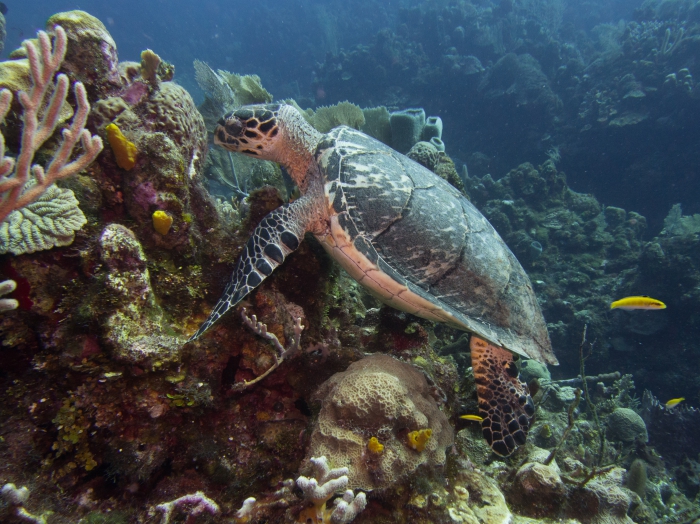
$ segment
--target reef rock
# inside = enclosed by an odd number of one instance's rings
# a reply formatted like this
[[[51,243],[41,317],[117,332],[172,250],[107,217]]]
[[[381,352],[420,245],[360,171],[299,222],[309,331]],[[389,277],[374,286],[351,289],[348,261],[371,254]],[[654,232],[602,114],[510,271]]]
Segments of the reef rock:
[[[105,286],[110,293],[113,310],[104,320],[105,340],[112,348],[115,357],[124,361],[137,363],[170,361],[178,357],[179,349],[184,341],[176,337],[172,332],[164,333],[164,323],[163,312],[156,302],[150,282],[150,277],[146,258],[142,247],[131,230],[119,224],[110,224],[104,230],[100,238],[102,261],[108,269]]]

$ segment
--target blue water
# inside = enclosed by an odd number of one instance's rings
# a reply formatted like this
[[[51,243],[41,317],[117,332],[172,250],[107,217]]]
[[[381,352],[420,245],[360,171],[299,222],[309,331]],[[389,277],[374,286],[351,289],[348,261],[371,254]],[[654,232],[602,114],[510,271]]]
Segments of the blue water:
[[[47,18],[57,12],[78,9],[84,10],[103,21],[117,43],[120,60],[137,60],[144,48],[154,48],[163,58],[176,64],[178,81],[198,95],[199,91],[194,79],[193,59],[206,61],[212,68],[259,75],[276,97],[283,97],[309,93],[312,72],[317,61],[322,61],[327,49],[333,51],[370,40],[378,30],[389,25],[395,20],[398,7],[410,2],[375,2],[363,0],[353,2],[325,1],[291,2],[283,0],[266,0],[253,2],[212,0],[197,1],[171,0],[122,1],[118,2],[91,1],[83,2],[29,0],[20,2],[8,2],[7,35],[4,57],[24,39],[33,37],[38,29],[43,29]],[[326,45],[328,28],[337,33],[337,44]]]

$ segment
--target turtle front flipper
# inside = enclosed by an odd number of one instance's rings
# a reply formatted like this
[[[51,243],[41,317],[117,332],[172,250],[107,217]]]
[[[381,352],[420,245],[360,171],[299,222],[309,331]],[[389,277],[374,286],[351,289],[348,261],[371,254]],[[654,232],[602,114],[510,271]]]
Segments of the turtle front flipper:
[[[267,215],[256,228],[246,244],[238,260],[231,280],[222,296],[206,320],[188,341],[196,340],[230,309],[235,306],[252,291],[282,263],[288,255],[297,249],[309,225],[311,219],[316,218],[313,212],[314,206],[313,195],[308,194],[294,202],[280,207]]]
[[[495,453],[502,456],[508,456],[520,445],[525,443],[535,409],[527,385],[518,379],[518,370],[512,353],[498,346],[492,344],[472,334],[470,343],[472,366],[476,384],[480,414],[483,418],[482,431],[485,438]]]

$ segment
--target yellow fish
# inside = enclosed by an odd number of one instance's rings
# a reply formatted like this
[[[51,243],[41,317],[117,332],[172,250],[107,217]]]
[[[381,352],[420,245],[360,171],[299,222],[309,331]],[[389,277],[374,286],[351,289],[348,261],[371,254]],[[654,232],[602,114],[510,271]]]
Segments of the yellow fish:
[[[675,398],[670,400],[665,403],[666,408],[672,408],[676,406],[686,399],[683,397],[679,397],[681,398]]]
[[[483,417],[482,417],[478,415],[474,415],[468,414],[469,415],[464,415],[460,416],[460,418],[473,421],[476,421],[480,422],[484,420]]]
[[[652,310],[665,309],[666,305],[662,301],[646,296],[629,296],[613,302],[611,304],[611,309],[616,309],[635,310],[639,309],[646,310]]]

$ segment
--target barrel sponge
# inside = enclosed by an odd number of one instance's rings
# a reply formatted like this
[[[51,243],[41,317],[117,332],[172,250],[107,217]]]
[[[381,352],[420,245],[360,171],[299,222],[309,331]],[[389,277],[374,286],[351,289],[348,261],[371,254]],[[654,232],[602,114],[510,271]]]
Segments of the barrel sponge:
[[[362,126],[361,131],[373,137],[387,145],[391,146],[392,140],[392,133],[390,121],[390,114],[385,106],[370,108],[366,108],[362,109],[365,120],[365,124]]]
[[[608,426],[607,436],[612,440],[630,443],[634,442],[639,439],[643,442],[648,442],[648,435],[646,426],[643,419],[634,410],[627,408],[618,408],[607,417],[607,428]]]
[[[307,458],[325,455],[333,467],[349,467],[348,488],[365,490],[382,489],[405,478],[423,464],[431,467],[445,465],[445,449],[453,443],[453,429],[431,395],[424,375],[414,367],[386,355],[374,355],[354,363],[344,372],[336,374],[320,386],[312,399],[323,403],[311,437]],[[420,453],[409,446],[408,437],[409,432],[431,429],[433,433]],[[385,446],[381,454],[370,454],[367,450],[367,443],[372,436]]]
[[[427,117],[425,124],[422,130],[422,140],[429,141],[433,138],[441,139],[443,130],[443,123],[440,117],[436,116]]]
[[[416,142],[418,142],[421,138],[426,119],[425,111],[421,108],[412,108],[391,113],[390,119],[390,123],[392,134],[392,147],[401,153],[406,154]]]

